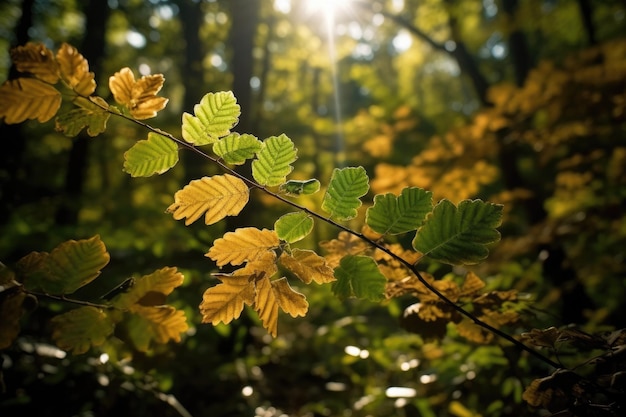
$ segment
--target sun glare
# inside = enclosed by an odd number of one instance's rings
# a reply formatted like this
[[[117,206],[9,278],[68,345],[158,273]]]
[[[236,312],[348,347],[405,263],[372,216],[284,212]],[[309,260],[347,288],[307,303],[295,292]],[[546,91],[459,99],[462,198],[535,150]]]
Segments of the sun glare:
[[[336,15],[347,8],[351,0],[305,0],[305,12],[310,15],[322,14],[327,20],[333,20]]]
[[[306,0],[306,9],[308,13],[314,14],[320,12],[326,14],[330,14],[334,15],[337,7],[342,2],[331,0]]]

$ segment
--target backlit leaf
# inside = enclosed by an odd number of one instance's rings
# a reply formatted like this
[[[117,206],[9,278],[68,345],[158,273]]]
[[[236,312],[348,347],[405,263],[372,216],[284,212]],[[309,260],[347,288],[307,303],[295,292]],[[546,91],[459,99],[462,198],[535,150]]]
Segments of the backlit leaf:
[[[249,188],[243,180],[228,174],[209,177],[204,177],[200,179],[191,181],[187,186],[175,193],[173,204],[168,207],[167,211],[173,214],[174,219],[178,220],[186,218],[185,224],[188,225],[198,220],[204,213],[206,225],[214,224],[227,216],[237,216],[247,203],[249,198]]]
[[[55,59],[53,52],[47,48],[43,44],[30,42],[25,45],[14,48],[10,51],[11,59],[17,70],[21,72],[26,72],[31,74],[43,81],[50,84],[55,84],[59,78],[59,66]]]
[[[292,317],[301,317],[305,316],[308,310],[308,303],[304,295],[294,290],[289,284],[287,279],[283,277],[272,281],[271,283],[273,291],[279,306],[281,309]]]
[[[245,305],[253,305],[255,297],[255,275],[250,276],[218,274],[217,276],[223,282],[206,290],[203,295],[203,299],[199,307],[203,323],[209,323],[216,325],[221,322],[227,324],[233,320],[239,318]]]
[[[62,132],[69,137],[73,137],[79,134],[82,129],[86,127],[88,135],[93,137],[105,131],[107,122],[110,116],[104,109],[88,100],[78,98],[73,102],[80,107],[64,112],[55,118],[55,130]],[[93,97],[93,100],[99,102],[106,108],[108,105],[104,100],[98,97]]]
[[[294,249],[290,254],[283,252],[280,258],[281,264],[305,283],[308,284],[313,281],[319,284],[329,283],[335,281],[334,272],[332,268],[327,264],[326,259],[309,250]]]
[[[22,273],[25,277],[24,284],[27,289],[38,289],[44,292],[57,295],[70,294],[98,277],[102,268],[108,264],[110,257],[103,242],[98,235],[91,238],[77,241],[73,240],[62,243],[49,253],[43,252],[39,253],[34,252],[19,263]]]
[[[427,214],[432,210],[432,193],[419,188],[404,188],[398,197],[390,193],[383,195],[376,195],[374,198],[374,205],[366,210],[366,223],[375,231],[381,234],[398,234],[416,230],[422,223]]]
[[[213,146],[213,152],[224,160],[227,164],[239,165],[243,164],[247,160],[253,158],[256,153],[261,149],[262,144],[255,136],[248,134],[239,135],[238,133],[231,133],[231,134],[215,142]]]
[[[127,66],[109,78],[109,87],[113,95],[116,102],[127,107],[131,115],[136,119],[141,120],[155,117],[158,111],[162,110],[166,105],[169,99],[155,96],[163,87],[164,79],[161,74],[148,75],[142,76],[139,80],[135,80],[133,72]]]
[[[252,162],[252,174],[256,182],[264,186],[275,186],[284,183],[287,175],[294,169],[291,165],[297,158],[297,150],[290,138],[283,134],[282,135],[270,137],[264,140],[262,148],[257,154],[257,159]]]
[[[137,304],[132,306],[131,311],[133,314],[126,323],[127,331],[129,337],[135,347],[140,351],[147,351],[152,342],[164,344],[170,341],[181,342],[181,334],[188,330],[188,326],[184,312],[171,306],[163,306],[147,307]]]
[[[264,277],[255,282],[255,297],[254,306],[264,327],[273,337],[277,337],[278,311],[279,306],[274,293],[272,289],[272,285],[268,277]]]
[[[165,136],[150,132],[147,140],[139,141],[124,154],[124,170],[129,173],[132,177],[145,177],[166,172],[178,162],[178,145]]]
[[[491,343],[494,338],[493,333],[478,325],[465,317],[462,321],[455,326],[459,335],[474,343],[480,344],[484,344]]]
[[[232,92],[228,92],[208,93],[201,99],[200,103],[194,106],[194,116],[188,113],[183,113],[182,120],[182,135],[185,141],[200,146],[216,142],[220,138],[230,133],[230,129],[237,124],[240,113],[240,106],[237,104],[236,99]]]
[[[364,196],[369,191],[369,180],[366,172],[363,167],[348,167],[341,169],[334,169],[330,182],[322,203],[322,209],[329,213],[331,217],[341,220],[349,220],[357,216],[357,210],[361,205],[360,197]]]
[[[342,298],[348,298],[352,297],[363,298],[373,301],[379,301],[383,299],[385,290],[386,278],[379,270],[375,261],[371,257],[359,255],[347,255],[341,259],[340,265],[333,271],[337,281],[332,284],[332,289],[333,293]]]
[[[80,96],[89,96],[96,90],[96,83],[94,79],[94,73],[89,71],[89,66],[87,60],[79,53],[77,49],[67,43],[63,43],[58,51],[56,56],[60,69],[62,79]]]
[[[75,354],[81,354],[86,352],[93,346],[101,346],[105,341],[113,332],[114,328],[114,323],[104,310],[89,306],[72,309],[69,312],[56,316],[52,319],[53,329],[52,338],[61,349],[68,350]]]
[[[0,86],[0,118],[4,118],[4,122],[8,124],[20,123],[28,119],[36,119],[42,123],[48,121],[55,115],[59,108],[61,103],[61,94],[52,86],[34,78],[20,78],[7,81]]]
[[[264,229],[260,230],[252,227],[236,229],[234,232],[228,232],[221,238],[215,240],[213,245],[206,255],[214,261],[221,267],[227,264],[239,265],[247,261],[252,261],[258,258],[260,255],[278,247],[280,243],[278,236],[273,230]]]
[[[475,264],[485,259],[488,255],[489,251],[486,245],[492,244],[500,239],[500,233],[495,229],[501,224],[502,214],[502,206],[477,200],[464,200],[459,203],[458,208],[448,200],[442,200],[435,207],[432,212],[426,219],[424,224],[418,231],[413,241],[413,248],[434,260],[454,265],[469,264]]]
[[[121,293],[113,299],[113,305],[121,309],[125,309],[134,308],[134,304],[142,304],[142,299],[152,293],[162,294],[163,299],[173,291],[177,287],[183,284],[184,278],[183,274],[178,271],[176,267],[165,267],[143,276],[135,280],[133,285],[125,292]]]
[[[480,279],[474,272],[470,271],[466,274],[464,281],[460,290],[460,297],[467,297],[476,295],[486,286],[485,282]]]
[[[275,222],[274,228],[279,238],[289,243],[294,243],[304,238],[312,231],[314,224],[312,217],[304,212],[289,213],[282,216]]]
[[[281,278],[276,280],[270,281],[269,277],[266,276],[261,279],[255,281],[256,291],[254,306],[263,324],[263,326],[272,336],[277,337],[278,312],[279,307],[284,311],[293,317],[304,316],[308,310],[308,303],[305,296],[293,290],[289,285],[286,278]]]
[[[222,283],[205,291],[200,308],[203,323],[209,323],[216,325],[221,322],[227,324],[233,320],[239,318],[245,305],[252,305],[254,302],[255,288],[253,283],[236,281],[235,286],[228,283]]]

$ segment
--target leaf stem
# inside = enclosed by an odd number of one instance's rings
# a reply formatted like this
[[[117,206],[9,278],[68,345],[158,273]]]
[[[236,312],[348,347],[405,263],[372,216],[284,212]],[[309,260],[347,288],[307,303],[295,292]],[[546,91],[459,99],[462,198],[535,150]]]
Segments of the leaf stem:
[[[176,143],[182,148],[190,150],[216,164],[229,174],[239,178],[252,188],[256,188],[272,197],[308,214],[356,237],[367,243],[373,247],[382,251],[405,266],[430,291],[456,311],[469,319],[475,324],[504,339],[543,362],[555,368],[562,368],[559,364],[536,350],[531,348],[507,333],[496,328],[481,320],[470,312],[448,298],[427,281],[423,277],[414,265],[372,239],[333,220],[307,208],[279,194],[272,191],[239,173],[228,166],[221,160],[210,155],[195,146],[168,133],[126,115],[117,113],[107,108],[105,110],[113,115],[121,117],[148,130],[168,138]]]
[[[46,293],[42,293],[31,291],[25,290],[26,293],[40,298],[46,298],[78,305],[92,307],[100,309],[107,309],[109,310],[118,308],[112,305],[94,303],[87,301],[69,298],[63,295],[59,295],[61,296]]]

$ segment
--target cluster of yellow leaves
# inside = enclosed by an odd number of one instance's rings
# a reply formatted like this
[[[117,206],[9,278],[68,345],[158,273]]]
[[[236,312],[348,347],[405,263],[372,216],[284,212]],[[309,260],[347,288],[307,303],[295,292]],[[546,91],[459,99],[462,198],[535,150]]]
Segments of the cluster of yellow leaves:
[[[8,125],[35,119],[42,123],[49,120],[56,115],[61,105],[63,96],[62,90],[70,89],[70,98],[78,108],[58,118],[56,129],[72,136],[85,126],[89,126],[91,135],[95,135],[103,130],[106,122],[108,105],[103,99],[91,95],[95,92],[96,86],[94,73],[90,72],[87,60],[71,45],[63,43],[56,54],[42,44],[30,43],[11,49],[11,57],[16,69],[25,75],[16,79],[6,81],[0,88],[0,116]],[[156,96],[164,82],[163,75],[151,75],[135,80],[131,70],[125,67],[109,79],[109,86],[116,101],[127,108],[132,116],[137,119],[144,119],[154,117],[158,111],[164,108],[168,99]],[[63,84],[58,87],[59,81]]]
[[[418,187],[432,191],[435,199],[446,198],[454,202],[475,197],[483,186],[493,183],[498,178],[499,172],[494,163],[489,161],[494,160],[498,147],[495,136],[492,131],[489,135],[482,136],[482,130],[473,134],[470,128],[454,130],[442,136],[436,136],[431,139],[427,148],[415,156],[407,167],[381,163],[375,166],[375,177],[371,182],[372,190],[376,193],[384,193],[391,192],[397,194],[405,187]],[[476,123],[481,123],[479,118]]]
[[[323,258],[309,250],[291,249],[283,247],[275,231],[248,227],[226,233],[222,238],[217,239],[206,255],[222,267],[229,264],[233,266],[245,265],[229,274],[221,273],[214,274],[222,283],[205,290],[200,308],[203,323],[226,324],[239,317],[246,305],[253,307],[260,317],[263,327],[273,336],[277,335],[279,308],[293,317],[304,316],[308,310],[308,303],[304,295],[294,290],[289,284],[286,277],[275,277],[278,272],[278,263],[306,284],[313,282],[320,284],[334,281],[333,271]]]
[[[126,107],[134,118],[140,120],[151,118],[156,116],[157,112],[161,110],[166,106],[168,99],[156,96],[163,86],[164,78],[161,74],[148,75],[142,76],[139,80],[135,80],[134,75],[130,68],[125,67],[109,78],[109,87],[113,95],[116,102]]]
[[[42,44],[29,43],[24,46],[20,46],[11,50],[11,58],[17,70],[33,77],[24,77],[6,81],[0,88],[0,115],[7,124],[19,123],[29,119],[36,119],[40,122],[48,121],[56,114],[60,106],[62,99],[61,93],[53,86],[61,80],[78,96],[89,96],[95,91],[96,85],[93,72],[89,72],[88,63],[76,49],[68,44],[63,43],[56,55]]]
[[[413,186],[432,190],[435,199],[447,198],[453,201],[474,197],[485,187],[498,181],[500,174],[498,151],[504,142],[506,146],[525,145],[537,154],[537,161],[543,168],[560,159],[569,151],[592,138],[606,134],[623,120],[626,113],[626,100],[622,85],[626,78],[626,40],[617,40],[593,47],[572,56],[560,65],[545,60],[531,71],[522,88],[506,82],[489,88],[488,99],[494,107],[483,109],[466,125],[452,130],[444,135],[432,137],[425,148],[406,166],[378,164],[371,185],[375,193],[398,192],[405,187]],[[562,214],[570,211],[557,209]],[[578,167],[582,171],[587,167]],[[560,203],[566,200],[558,198]]]
[[[534,379],[526,388],[522,397],[530,406],[543,408],[555,414],[569,411],[571,404],[596,404],[599,410],[608,401],[612,401],[611,395],[607,401],[606,393],[621,395],[624,386],[623,357],[626,352],[626,333],[623,329],[610,332],[601,332],[593,335],[570,326],[562,329],[550,327],[546,329],[534,329],[522,335],[522,340],[531,345],[557,352],[561,349],[574,347],[577,352],[593,355],[591,359],[583,355],[569,355],[579,363],[568,369],[565,365],[546,377]]]
[[[342,230],[336,239],[320,242],[320,247],[326,252],[325,257],[328,264],[334,268],[338,266],[342,258],[348,255],[362,255],[371,256],[377,263],[379,269],[388,280],[392,281],[402,279],[411,273],[399,261],[383,251],[374,248],[356,236]],[[420,257],[420,253],[413,250],[406,250],[399,244],[384,244],[385,248],[406,261],[411,264],[417,261]],[[373,240],[377,240],[381,235],[373,231],[366,225],[363,229],[363,234],[367,237]]]
[[[388,122],[385,117],[384,110],[380,107],[371,105],[368,109],[362,110],[351,120],[346,123],[345,132],[348,139],[352,138],[358,138],[359,146],[370,155],[375,158],[384,158],[390,156],[393,151],[394,143],[399,136],[403,134],[414,130],[418,122],[410,107],[406,106],[402,106],[395,110],[392,116],[392,120]],[[364,143],[362,138],[367,138]]]
[[[405,311],[404,319],[408,330],[417,332],[426,337],[442,337],[445,333],[445,328],[448,323],[455,323],[458,334],[473,342],[487,344],[493,340],[494,335],[479,326],[469,319],[461,316],[452,307],[445,303],[415,276],[409,276],[402,279],[388,282],[386,293],[387,298],[394,298],[406,295],[411,295],[417,298],[419,302],[408,307]],[[422,272],[422,276],[426,282],[451,301],[455,303],[461,303],[466,306],[471,303],[473,315],[482,321],[496,328],[517,322],[519,318],[519,313],[512,308],[511,303],[517,301],[517,294],[516,290],[483,292],[485,284],[474,272],[467,273],[461,286],[451,280],[445,279],[437,280],[430,274]]]
[[[91,306],[81,307],[55,317],[51,320],[54,326],[52,336],[59,347],[77,354],[86,352],[90,347],[102,345],[113,332],[116,326],[124,326],[126,335],[135,348],[141,351],[148,351],[152,342],[164,344],[170,341],[180,342],[182,334],[189,329],[184,312],[166,304],[166,297],[177,287],[183,283],[184,276],[173,267],[166,267],[136,279],[128,290],[117,295],[111,301],[112,309],[103,309]]]
[[[60,348],[79,354],[87,352],[91,347],[102,345],[112,335],[115,327],[125,327],[124,333],[138,350],[147,352],[152,342],[164,344],[171,340],[179,342],[182,334],[188,329],[184,312],[166,304],[166,298],[174,289],[183,283],[184,277],[176,268],[163,268],[141,278],[126,280],[133,285],[111,297],[103,296],[107,304],[78,302],[85,305],[56,316],[52,319],[53,328],[52,337]],[[43,294],[48,296],[65,297],[95,280],[109,261],[110,257],[103,242],[97,235],[88,239],[65,241],[49,252],[33,252],[18,261],[13,271],[3,266],[0,270],[0,336],[0,348],[9,347],[19,333],[19,320],[24,310],[28,309],[28,302]]]

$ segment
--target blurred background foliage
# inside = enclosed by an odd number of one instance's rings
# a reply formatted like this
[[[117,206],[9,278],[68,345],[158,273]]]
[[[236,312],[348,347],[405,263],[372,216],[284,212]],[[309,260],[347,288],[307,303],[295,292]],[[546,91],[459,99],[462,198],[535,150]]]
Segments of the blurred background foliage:
[[[243,109],[237,131],[263,137],[285,133],[297,144],[299,155],[292,178],[317,178],[326,184],[334,166],[363,165],[371,176],[372,193],[395,192],[408,185],[432,189],[437,199],[481,198],[506,205],[502,239],[486,263],[472,269],[493,289],[515,289],[527,299],[518,306],[524,319],[507,331],[517,334],[535,327],[576,325],[590,333],[625,327],[626,168],[626,3],[616,0],[373,0],[369,1],[241,0],[22,0],[6,0],[0,4],[0,82],[16,76],[9,59],[9,48],[33,40],[55,49],[63,42],[73,43],[89,61],[103,97],[109,98],[108,77],[126,65],[137,74],[163,73],[166,81],[161,94],[171,101],[151,124],[179,136],[182,111],[189,112],[207,91],[233,90]],[[327,285],[302,288],[312,306],[306,319],[280,318],[278,339],[269,338],[252,312],[228,326],[201,325],[197,308],[203,290],[216,283],[214,266],[204,255],[216,237],[241,226],[269,227],[288,208],[259,197],[239,217],[208,227],[197,223],[187,228],[164,213],[175,193],[191,179],[217,171],[191,154],[166,175],[134,180],[122,172],[123,152],[148,133],[120,120],[111,120],[106,133],[95,139],[84,135],[71,139],[54,132],[53,124],[0,125],[2,144],[0,163],[0,260],[8,266],[31,251],[48,251],[63,241],[100,234],[111,254],[111,263],[82,297],[93,300],[133,274],[143,274],[166,265],[177,266],[185,275],[185,283],[168,298],[188,314],[191,330],[182,343],[139,354],[113,338],[100,350],[72,357],[49,344],[49,316],[68,308],[57,302],[44,302],[25,317],[20,340],[0,354],[2,369],[0,414],[52,416],[150,415],[159,416],[518,416],[535,414],[521,399],[524,386],[547,373],[546,367],[498,340],[483,345],[469,343],[444,324],[443,338],[404,331],[399,319],[412,300],[399,299],[383,304],[333,298]],[[307,245],[335,238],[338,231],[319,223]],[[423,265],[437,279],[465,273],[435,264]],[[572,365],[589,357],[574,349],[563,353]]]

